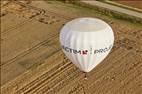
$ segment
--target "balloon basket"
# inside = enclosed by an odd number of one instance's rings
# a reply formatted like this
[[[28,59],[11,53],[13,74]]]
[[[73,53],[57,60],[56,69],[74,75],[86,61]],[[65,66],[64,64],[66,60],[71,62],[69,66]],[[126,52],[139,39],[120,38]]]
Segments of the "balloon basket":
[[[88,80],[88,76],[86,72],[82,72],[84,73],[84,79],[87,80]]]

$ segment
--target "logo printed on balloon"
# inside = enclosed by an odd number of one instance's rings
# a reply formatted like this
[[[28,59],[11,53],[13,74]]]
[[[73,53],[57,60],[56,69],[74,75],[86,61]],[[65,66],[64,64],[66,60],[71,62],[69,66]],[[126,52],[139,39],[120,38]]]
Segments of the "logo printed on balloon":
[[[91,47],[90,49],[92,50],[80,50],[74,49],[67,47],[66,48],[63,44],[62,47],[65,51],[70,53],[77,54],[85,55],[94,53],[95,54],[100,53],[104,53],[110,50],[111,50],[112,46],[111,44],[109,47],[107,47],[99,49],[94,49],[93,51]]]
[[[83,53],[81,54],[86,55],[88,51],[88,50],[85,50],[81,52]]]

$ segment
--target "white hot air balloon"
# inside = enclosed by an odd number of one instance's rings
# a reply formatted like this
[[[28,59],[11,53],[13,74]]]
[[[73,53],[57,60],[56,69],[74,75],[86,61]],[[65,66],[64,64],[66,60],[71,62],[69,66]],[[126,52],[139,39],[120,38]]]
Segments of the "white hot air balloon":
[[[96,18],[85,17],[83,18],[78,18],[71,21],[66,24],[65,25],[61,30],[60,35],[60,43],[64,53],[78,68],[84,72],[89,72],[97,65],[108,55],[112,48],[114,41],[114,36],[113,31],[109,25],[105,22],[101,20]]]

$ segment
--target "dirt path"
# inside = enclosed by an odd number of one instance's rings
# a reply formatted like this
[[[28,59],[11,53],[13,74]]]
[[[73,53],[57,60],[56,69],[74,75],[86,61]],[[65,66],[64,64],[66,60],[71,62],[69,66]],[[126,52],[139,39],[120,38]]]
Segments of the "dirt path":
[[[90,1],[84,0],[81,2],[87,3],[91,5],[93,5],[101,7],[106,8],[110,10],[116,11],[122,13],[134,16],[135,17],[141,18],[142,20],[142,13],[141,13],[134,11],[133,11],[126,9],[115,6],[104,3],[97,1]]]

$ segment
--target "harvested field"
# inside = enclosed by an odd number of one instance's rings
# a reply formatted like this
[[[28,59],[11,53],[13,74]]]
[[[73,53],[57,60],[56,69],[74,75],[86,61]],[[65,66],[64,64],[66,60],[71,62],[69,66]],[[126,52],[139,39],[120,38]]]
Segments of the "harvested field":
[[[28,4],[24,2],[13,1],[3,4],[1,9],[5,15],[1,16],[1,80],[1,90],[2,94],[141,94],[142,92],[142,42],[142,28],[141,24],[137,23],[133,23],[119,19],[113,18],[104,15],[97,11],[71,4],[64,3],[55,1],[44,1],[36,1],[28,2]],[[111,25],[114,31],[115,37],[115,43],[113,49],[106,59],[100,64],[92,71],[88,75],[88,80],[84,80],[84,73],[82,72],[71,63],[71,61],[66,58],[62,52],[59,42],[59,32],[62,26],[68,21],[74,18],[87,16],[96,17],[102,19]]]
[[[128,0],[130,1],[124,0],[119,0],[115,1],[115,2],[129,6],[136,8],[142,9],[142,1],[140,0]]]

